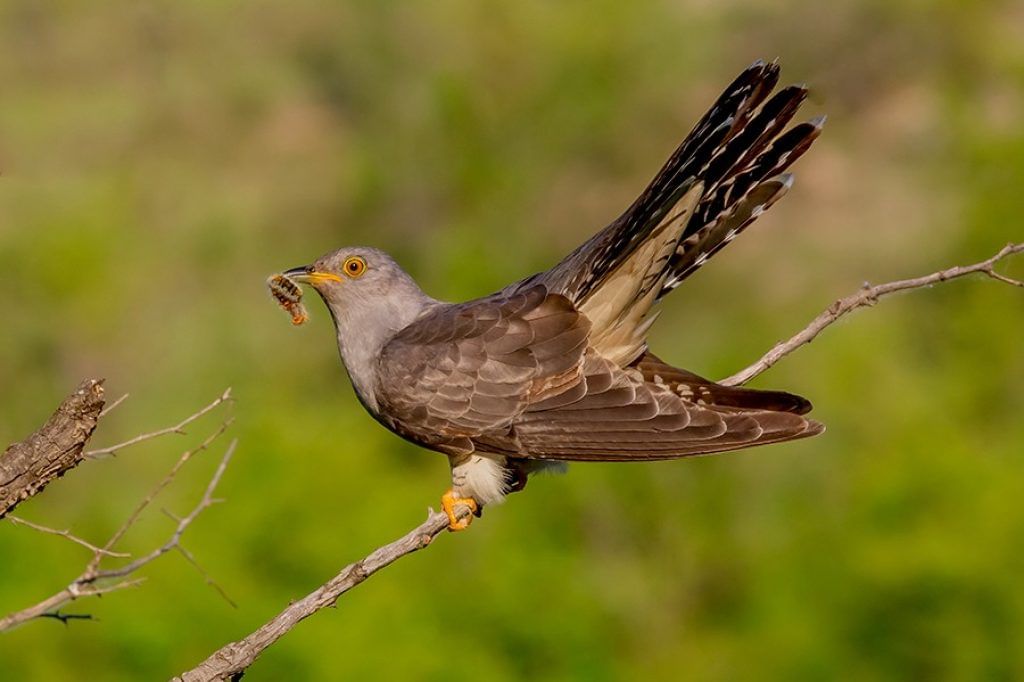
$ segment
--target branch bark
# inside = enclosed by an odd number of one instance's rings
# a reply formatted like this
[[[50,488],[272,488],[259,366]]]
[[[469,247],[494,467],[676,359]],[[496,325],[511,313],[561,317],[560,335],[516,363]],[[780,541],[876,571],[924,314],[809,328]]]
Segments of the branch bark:
[[[23,501],[39,493],[52,481],[76,466],[84,459],[83,450],[95,428],[104,405],[103,380],[91,379],[81,383],[74,393],[66,398],[46,423],[26,440],[9,446],[0,458],[0,519],[5,516]]]
[[[335,604],[339,597],[391,563],[428,545],[448,524],[447,515],[431,511],[426,521],[399,539],[381,547],[360,561],[346,566],[332,579],[302,599],[291,604],[272,619],[245,638],[224,646],[197,666],[173,679],[182,682],[202,682],[214,680],[238,680],[260,654],[303,620],[324,608]],[[781,359],[809,342],[841,317],[859,308],[872,305],[880,298],[896,292],[926,287],[975,273],[981,273],[997,281],[1017,287],[1024,287],[1024,283],[995,272],[994,266],[1009,255],[1024,252],[1024,243],[1016,244],[1010,243],[989,259],[970,265],[953,267],[920,277],[864,288],[855,294],[838,300],[789,340],[779,343],[754,364],[721,382],[730,385],[743,384],[767,370]],[[470,513],[466,507],[459,507],[456,512],[461,516]]]

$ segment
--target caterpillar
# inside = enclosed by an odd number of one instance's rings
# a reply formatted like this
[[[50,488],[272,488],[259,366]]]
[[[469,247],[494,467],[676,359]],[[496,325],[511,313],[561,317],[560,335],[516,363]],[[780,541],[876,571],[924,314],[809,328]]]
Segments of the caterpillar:
[[[290,314],[293,325],[301,325],[309,319],[307,311],[301,302],[302,294],[301,286],[283,274],[276,274],[268,278],[267,284],[271,294],[281,308]]]

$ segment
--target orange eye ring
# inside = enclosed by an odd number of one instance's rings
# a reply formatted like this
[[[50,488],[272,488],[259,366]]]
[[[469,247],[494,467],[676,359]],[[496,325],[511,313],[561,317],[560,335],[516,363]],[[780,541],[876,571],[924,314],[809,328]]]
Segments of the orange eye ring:
[[[357,278],[363,275],[367,267],[365,260],[358,256],[351,256],[344,261],[342,268],[344,273],[351,278]]]

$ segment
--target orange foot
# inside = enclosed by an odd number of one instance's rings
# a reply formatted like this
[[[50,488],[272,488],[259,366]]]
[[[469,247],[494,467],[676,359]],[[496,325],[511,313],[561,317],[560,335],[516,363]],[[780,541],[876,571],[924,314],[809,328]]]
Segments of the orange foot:
[[[467,506],[472,514],[478,513],[479,506],[476,501],[471,497],[461,498],[456,496],[453,490],[449,489],[442,497],[442,507],[449,519],[448,531],[460,531],[468,528],[472,520],[472,515],[469,515],[461,519],[457,517],[455,510],[457,506],[462,505]]]

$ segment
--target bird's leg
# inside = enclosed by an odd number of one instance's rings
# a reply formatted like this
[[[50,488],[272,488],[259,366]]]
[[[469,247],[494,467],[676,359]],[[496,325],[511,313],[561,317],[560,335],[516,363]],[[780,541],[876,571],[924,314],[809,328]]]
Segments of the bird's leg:
[[[449,489],[442,497],[442,507],[449,519],[448,531],[459,531],[468,528],[472,520],[473,516],[469,515],[461,519],[456,516],[456,507],[462,505],[468,507],[472,514],[479,514],[479,506],[475,500],[471,497],[458,497],[455,493],[453,489]]]
[[[485,505],[500,502],[507,488],[503,461],[474,452],[465,450],[449,452],[452,477],[452,488],[442,497],[442,505],[450,520],[449,530],[462,530],[469,526],[472,518],[456,519],[455,509],[459,504],[467,506],[475,516],[480,516]]]

